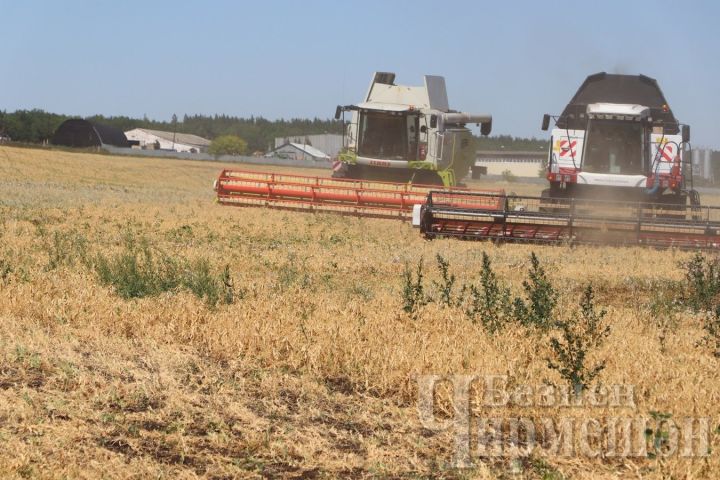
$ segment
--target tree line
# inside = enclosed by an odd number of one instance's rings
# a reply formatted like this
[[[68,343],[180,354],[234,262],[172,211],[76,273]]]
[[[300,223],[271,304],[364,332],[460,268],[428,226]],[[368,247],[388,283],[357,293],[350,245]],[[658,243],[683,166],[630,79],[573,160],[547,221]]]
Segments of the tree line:
[[[220,136],[233,135],[245,140],[250,151],[264,151],[274,144],[274,138],[326,133],[342,133],[342,126],[339,121],[322,119],[303,119],[299,118],[271,120],[254,116],[246,118],[223,115],[186,115],[176,122],[152,120],[145,117],[141,119],[124,116],[112,116],[94,115],[84,119],[94,122],[115,127],[125,131],[137,128],[143,128],[182,133],[194,134],[211,140]],[[0,111],[0,136],[10,137],[14,142],[33,143],[42,143],[50,139],[59,125],[67,119],[79,117],[36,110],[18,110],[12,113]]]
[[[239,137],[246,142],[248,151],[265,151],[273,147],[275,138],[327,133],[342,134],[342,125],[340,121],[329,119],[304,119],[300,118],[269,120],[259,116],[251,116],[247,118],[224,115],[185,115],[175,121],[166,121],[152,120],[145,117],[141,119],[124,116],[111,116],[96,115],[84,118],[89,121],[116,127],[124,131],[139,128],[194,134],[211,140],[221,136],[231,135]],[[33,143],[42,143],[49,140],[59,125],[65,120],[80,117],[48,112],[38,109],[10,112],[0,111],[0,136],[10,137],[14,142]],[[508,135],[501,135],[488,137],[476,138],[476,148],[482,150],[536,150],[547,149],[547,141],[543,140],[512,137]]]
[[[549,143],[547,139],[528,138],[515,137],[508,135],[495,135],[497,136],[479,137],[475,138],[476,149],[486,151],[499,151],[503,150],[514,151],[526,151],[547,152],[549,147]]]

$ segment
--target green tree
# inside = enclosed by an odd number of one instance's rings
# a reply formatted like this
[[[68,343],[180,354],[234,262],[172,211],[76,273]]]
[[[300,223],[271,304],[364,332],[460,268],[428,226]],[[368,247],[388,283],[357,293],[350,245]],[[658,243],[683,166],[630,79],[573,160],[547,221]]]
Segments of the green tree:
[[[247,151],[247,142],[238,136],[232,135],[222,135],[214,139],[211,143],[209,149],[209,153],[216,156],[225,155],[244,155]]]
[[[509,170],[504,170],[501,174],[504,181],[509,183],[513,183],[517,181],[517,176],[513,174],[511,170],[507,169]]]

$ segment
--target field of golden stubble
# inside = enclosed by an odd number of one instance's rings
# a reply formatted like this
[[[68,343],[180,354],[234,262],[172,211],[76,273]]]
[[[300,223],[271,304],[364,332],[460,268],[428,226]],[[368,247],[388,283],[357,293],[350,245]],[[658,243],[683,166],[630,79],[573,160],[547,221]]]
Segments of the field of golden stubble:
[[[702,318],[689,312],[667,315],[653,306],[663,281],[684,279],[679,263],[690,258],[690,253],[623,248],[574,248],[425,240],[409,225],[395,221],[306,214],[253,208],[222,207],[213,202],[212,182],[223,165],[216,163],[119,157],[0,146],[0,477],[7,478],[338,478],[342,477],[541,478],[713,478],[720,469],[717,432],[720,394],[717,358],[696,343],[703,337]],[[414,319],[402,310],[403,269],[424,257],[428,293],[437,295],[431,281],[439,279],[434,257],[441,252],[460,283],[477,281],[483,252],[487,252],[499,277],[520,295],[533,250],[561,293],[557,315],[569,317],[588,281],[595,286],[598,305],[606,308],[611,334],[591,358],[608,360],[598,380],[605,384],[633,384],[636,408],[529,408],[522,415],[553,417],[651,416],[651,412],[711,417],[712,454],[703,458],[629,458],[544,456],[539,450],[524,460],[481,458],[474,469],[454,470],[443,467],[453,459],[453,432],[425,429],[418,417],[416,376],[423,374],[507,374],[509,385],[562,383],[557,373],[548,369],[549,337],[512,325],[493,337],[458,308],[427,304]],[[101,281],[92,259],[120,254],[129,237],[178,262],[204,262],[218,276],[227,264],[235,301],[211,305],[185,288],[129,300]],[[519,415],[516,407],[489,411],[488,416]],[[532,191],[538,185],[512,186]]]

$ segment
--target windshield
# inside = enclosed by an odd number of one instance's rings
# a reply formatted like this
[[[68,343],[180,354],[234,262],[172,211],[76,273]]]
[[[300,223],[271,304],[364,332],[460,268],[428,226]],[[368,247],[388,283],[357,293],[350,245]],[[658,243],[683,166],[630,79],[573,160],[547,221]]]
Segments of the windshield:
[[[643,160],[644,144],[644,129],[642,124],[634,122],[611,120],[590,120],[585,141],[585,152],[583,160],[583,170],[593,173],[628,174],[644,174]]]
[[[366,111],[361,113],[361,118],[359,128],[359,136],[358,155],[376,158],[399,160],[412,160],[416,158],[418,127],[418,115],[396,114],[381,112]]]

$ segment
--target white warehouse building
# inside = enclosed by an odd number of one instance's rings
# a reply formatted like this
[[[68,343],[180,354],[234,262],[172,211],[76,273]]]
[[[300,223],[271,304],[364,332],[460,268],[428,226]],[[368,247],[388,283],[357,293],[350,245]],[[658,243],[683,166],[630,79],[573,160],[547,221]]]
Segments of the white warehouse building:
[[[265,157],[273,157],[301,161],[329,162],[331,158],[328,154],[312,146],[295,143],[286,143],[267,153]]]
[[[310,146],[326,154],[331,157],[335,157],[341,151],[343,144],[343,136],[338,134],[318,134],[314,135],[306,135],[282,137],[276,137],[274,143],[274,150],[288,144],[294,144]]]
[[[476,151],[476,161],[472,171],[481,172],[486,175],[503,175],[503,172],[509,172],[513,175],[519,177],[527,177],[536,178],[543,167],[543,163],[547,157],[547,153],[544,149],[540,151]]]
[[[141,128],[138,128],[124,132],[132,148],[152,150],[170,150],[178,152],[199,153],[206,152],[211,142],[207,139],[196,135],[173,132],[168,132]]]

